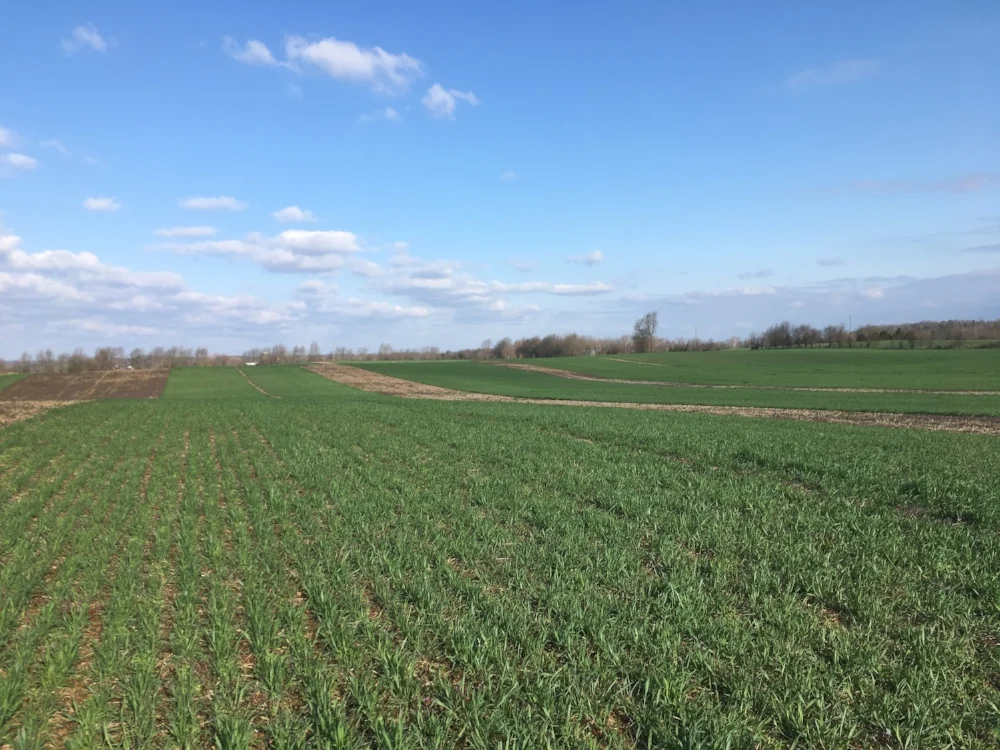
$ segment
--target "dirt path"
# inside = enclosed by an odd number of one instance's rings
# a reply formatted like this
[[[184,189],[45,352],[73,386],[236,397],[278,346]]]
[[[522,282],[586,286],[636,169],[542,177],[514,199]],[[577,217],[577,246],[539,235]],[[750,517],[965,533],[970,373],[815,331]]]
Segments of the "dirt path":
[[[243,370],[238,367],[236,367],[237,370],[250,385],[261,393],[265,395],[273,398],[280,399],[281,397],[271,393],[265,390],[255,383]]]
[[[0,428],[12,423],[25,420],[51,409],[72,405],[82,401],[12,401],[8,402],[0,402]]]
[[[622,384],[673,387],[716,389],[733,389],[816,392],[920,394],[937,395],[957,395],[990,396],[1000,395],[1000,391],[980,390],[934,390],[834,387],[773,386],[755,385],[710,384],[606,378],[554,368],[527,364],[504,362],[496,362],[496,366],[532,371],[569,379]],[[654,366],[666,366],[653,363],[636,363],[629,360],[616,359],[615,361]]]
[[[325,363],[310,365],[308,369],[332,380],[361,390],[406,398],[457,401],[478,401],[629,409],[647,411],[667,411],[833,423],[996,435],[1000,435],[1000,417],[973,417],[938,415],[901,414],[751,407],[582,401],[554,399],[533,399],[467,392],[413,382],[345,365]]]

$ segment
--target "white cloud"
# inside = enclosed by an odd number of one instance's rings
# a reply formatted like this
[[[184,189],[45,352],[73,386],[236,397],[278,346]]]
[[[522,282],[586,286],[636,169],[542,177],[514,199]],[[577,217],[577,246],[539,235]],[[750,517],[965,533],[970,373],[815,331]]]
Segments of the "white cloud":
[[[589,266],[594,266],[599,264],[604,261],[604,256],[601,250],[595,250],[585,254],[568,258],[568,262]]]
[[[233,59],[239,62],[250,65],[277,66],[279,63],[265,44],[257,40],[250,40],[241,48],[234,38],[225,35],[223,39],[223,50]]]
[[[397,241],[392,243],[392,248],[394,252],[400,254],[404,254],[408,252],[409,248],[409,243],[402,241]]]
[[[434,117],[453,119],[457,100],[461,100],[475,106],[481,102],[472,91],[464,92],[454,89],[445,89],[438,83],[434,83],[421,101]]]
[[[313,65],[332,78],[364,83],[376,90],[386,93],[399,93],[405,91],[413,80],[422,75],[422,62],[404,53],[396,54],[387,52],[380,47],[362,48],[352,42],[340,40],[330,37],[311,42],[300,36],[289,36],[286,41],[286,56],[291,61],[299,61]]]
[[[101,161],[95,157],[89,155],[85,155],[82,160],[87,164],[91,166],[101,166]]]
[[[20,296],[24,296],[32,298],[43,298],[56,302],[85,301],[89,299],[85,294],[68,284],[33,273],[11,273],[0,271],[0,291],[14,299]]]
[[[276,246],[303,252],[320,254],[329,253],[347,253],[360,252],[362,248],[358,244],[356,235],[350,232],[333,230],[321,231],[293,230],[284,230],[271,241]]]
[[[54,139],[51,139],[40,142],[41,146],[55,149],[65,156],[69,154],[69,151],[61,141]]]
[[[17,144],[18,139],[14,132],[6,128],[0,127],[0,147],[5,148],[13,147]]]
[[[4,167],[9,167],[16,170],[32,170],[38,167],[38,161],[30,156],[18,153],[10,153],[0,155],[0,170]]]
[[[246,202],[238,200],[230,196],[224,196],[206,197],[194,197],[183,199],[178,204],[184,208],[199,210],[221,210],[242,211],[246,209],[248,205]]]
[[[71,319],[55,323],[56,326],[89,333],[93,333],[106,337],[137,336],[151,336],[163,333],[160,329],[147,326],[111,323],[101,317]]]
[[[336,284],[316,279],[310,279],[300,283],[297,288],[298,293],[309,295],[330,295],[334,294],[339,290]]]
[[[879,300],[885,298],[884,290],[879,287],[871,287],[863,291],[862,294],[866,299],[873,300]]]
[[[199,237],[212,236],[216,234],[216,228],[209,226],[180,226],[169,228],[160,228],[153,231],[158,236],[170,238],[181,237]]]
[[[787,91],[795,93],[802,93],[813,89],[834,87],[854,82],[871,76],[877,73],[882,66],[882,62],[874,59],[845,59],[820,67],[808,68],[797,73],[786,79],[783,85]]]
[[[506,170],[500,174],[500,179],[507,181],[516,179],[518,175],[514,171]]]
[[[317,220],[313,213],[309,210],[305,210],[297,206],[288,206],[271,214],[274,219],[281,223],[294,223],[313,222]]]
[[[89,48],[95,51],[101,52],[105,52],[108,46],[106,42],[98,32],[96,26],[92,23],[76,26],[72,31],[70,38],[62,41],[63,50],[68,54],[72,54],[84,48]]]
[[[113,212],[120,210],[123,206],[113,197],[89,197],[82,202],[83,207],[90,211]]]
[[[354,233],[343,231],[323,231],[287,230],[273,237],[268,237],[258,234],[250,234],[243,240],[216,240],[164,245],[157,249],[183,254],[226,255],[244,257],[273,272],[329,272],[344,268],[346,256],[363,251]]]
[[[378,120],[384,120],[397,123],[401,121],[402,118],[396,110],[390,107],[386,107],[377,109],[371,112],[360,115],[358,119],[358,123],[369,123]]]

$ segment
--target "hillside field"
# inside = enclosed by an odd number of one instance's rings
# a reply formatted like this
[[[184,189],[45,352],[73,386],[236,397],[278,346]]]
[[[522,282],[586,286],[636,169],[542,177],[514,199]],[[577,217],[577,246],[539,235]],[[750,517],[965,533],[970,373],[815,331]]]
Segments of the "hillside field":
[[[1000,455],[995,436],[622,409],[407,399],[362,392],[294,366],[173,370],[159,398],[81,402],[0,429],[0,744],[16,748],[691,748],[997,747],[1000,742]],[[544,375],[546,388],[582,382]],[[471,362],[502,374],[539,375]]]
[[[519,369],[492,362],[452,361],[445,362],[420,361],[416,362],[351,362],[352,366],[404,379],[458,390],[528,398],[546,398],[591,401],[674,404],[719,405],[878,412],[974,415],[1000,415],[1000,393],[975,395],[949,393],[822,391],[745,387],[689,387],[651,382],[639,383],[623,383],[564,378],[548,373]],[[619,367],[631,376],[631,370],[650,370],[655,368],[645,364],[628,365],[611,360],[615,372],[599,376],[621,378]],[[541,363],[551,368],[558,360],[524,360],[532,366]],[[699,353],[706,368],[717,353]],[[605,360],[593,358],[585,364],[596,370]]]
[[[531,363],[604,377],[683,383],[794,387],[874,388],[932,390],[1000,390],[1000,348],[972,350],[908,350],[848,348],[818,349],[735,350],[712,352],[676,352],[608,357],[566,357],[530,360]]]

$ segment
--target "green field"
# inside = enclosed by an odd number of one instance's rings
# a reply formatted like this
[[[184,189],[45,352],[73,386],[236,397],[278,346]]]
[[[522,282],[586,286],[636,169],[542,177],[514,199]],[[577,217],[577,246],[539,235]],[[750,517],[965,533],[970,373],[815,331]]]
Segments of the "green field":
[[[795,387],[874,388],[932,390],[1000,390],[1000,349],[965,350],[896,350],[842,348],[838,349],[738,350],[711,352],[674,352],[614,357],[571,357],[524,360],[528,363],[603,377],[683,383]]]
[[[25,375],[17,374],[0,374],[0,389],[4,388],[5,386],[9,385],[17,380],[21,379]]]
[[[0,744],[18,748],[691,748],[996,747],[1000,742],[1000,458],[995,437],[685,414],[499,403],[418,401],[361,393],[295,367],[245,368],[267,397],[233,368],[175,370],[161,399],[82,403],[0,429]]]
[[[352,362],[352,366],[408,380],[459,390],[529,398],[544,398],[612,402],[768,407],[827,410],[968,415],[1000,415],[1000,395],[971,395],[916,393],[883,393],[771,390],[740,388],[715,389],[664,385],[629,384],[569,379],[545,373],[521,370],[487,362]],[[531,364],[543,361],[548,367],[556,360],[530,360]],[[655,369],[645,365],[633,365],[635,369]],[[703,353],[698,356],[712,357],[715,353]],[[631,366],[611,361],[611,365]]]

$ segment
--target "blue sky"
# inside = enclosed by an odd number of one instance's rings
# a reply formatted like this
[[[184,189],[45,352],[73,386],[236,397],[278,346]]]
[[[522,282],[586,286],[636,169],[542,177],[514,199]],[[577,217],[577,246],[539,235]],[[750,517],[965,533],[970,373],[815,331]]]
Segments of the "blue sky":
[[[0,357],[27,349],[182,344],[236,352],[257,344],[318,342],[323,346],[470,346],[488,338],[568,331],[617,336],[648,308],[660,310],[662,335],[739,336],[783,318],[816,324],[1000,316],[1000,8],[994,2],[680,3],[330,3],[180,2],[165,6],[119,2],[16,4],[4,10],[0,41]]]

